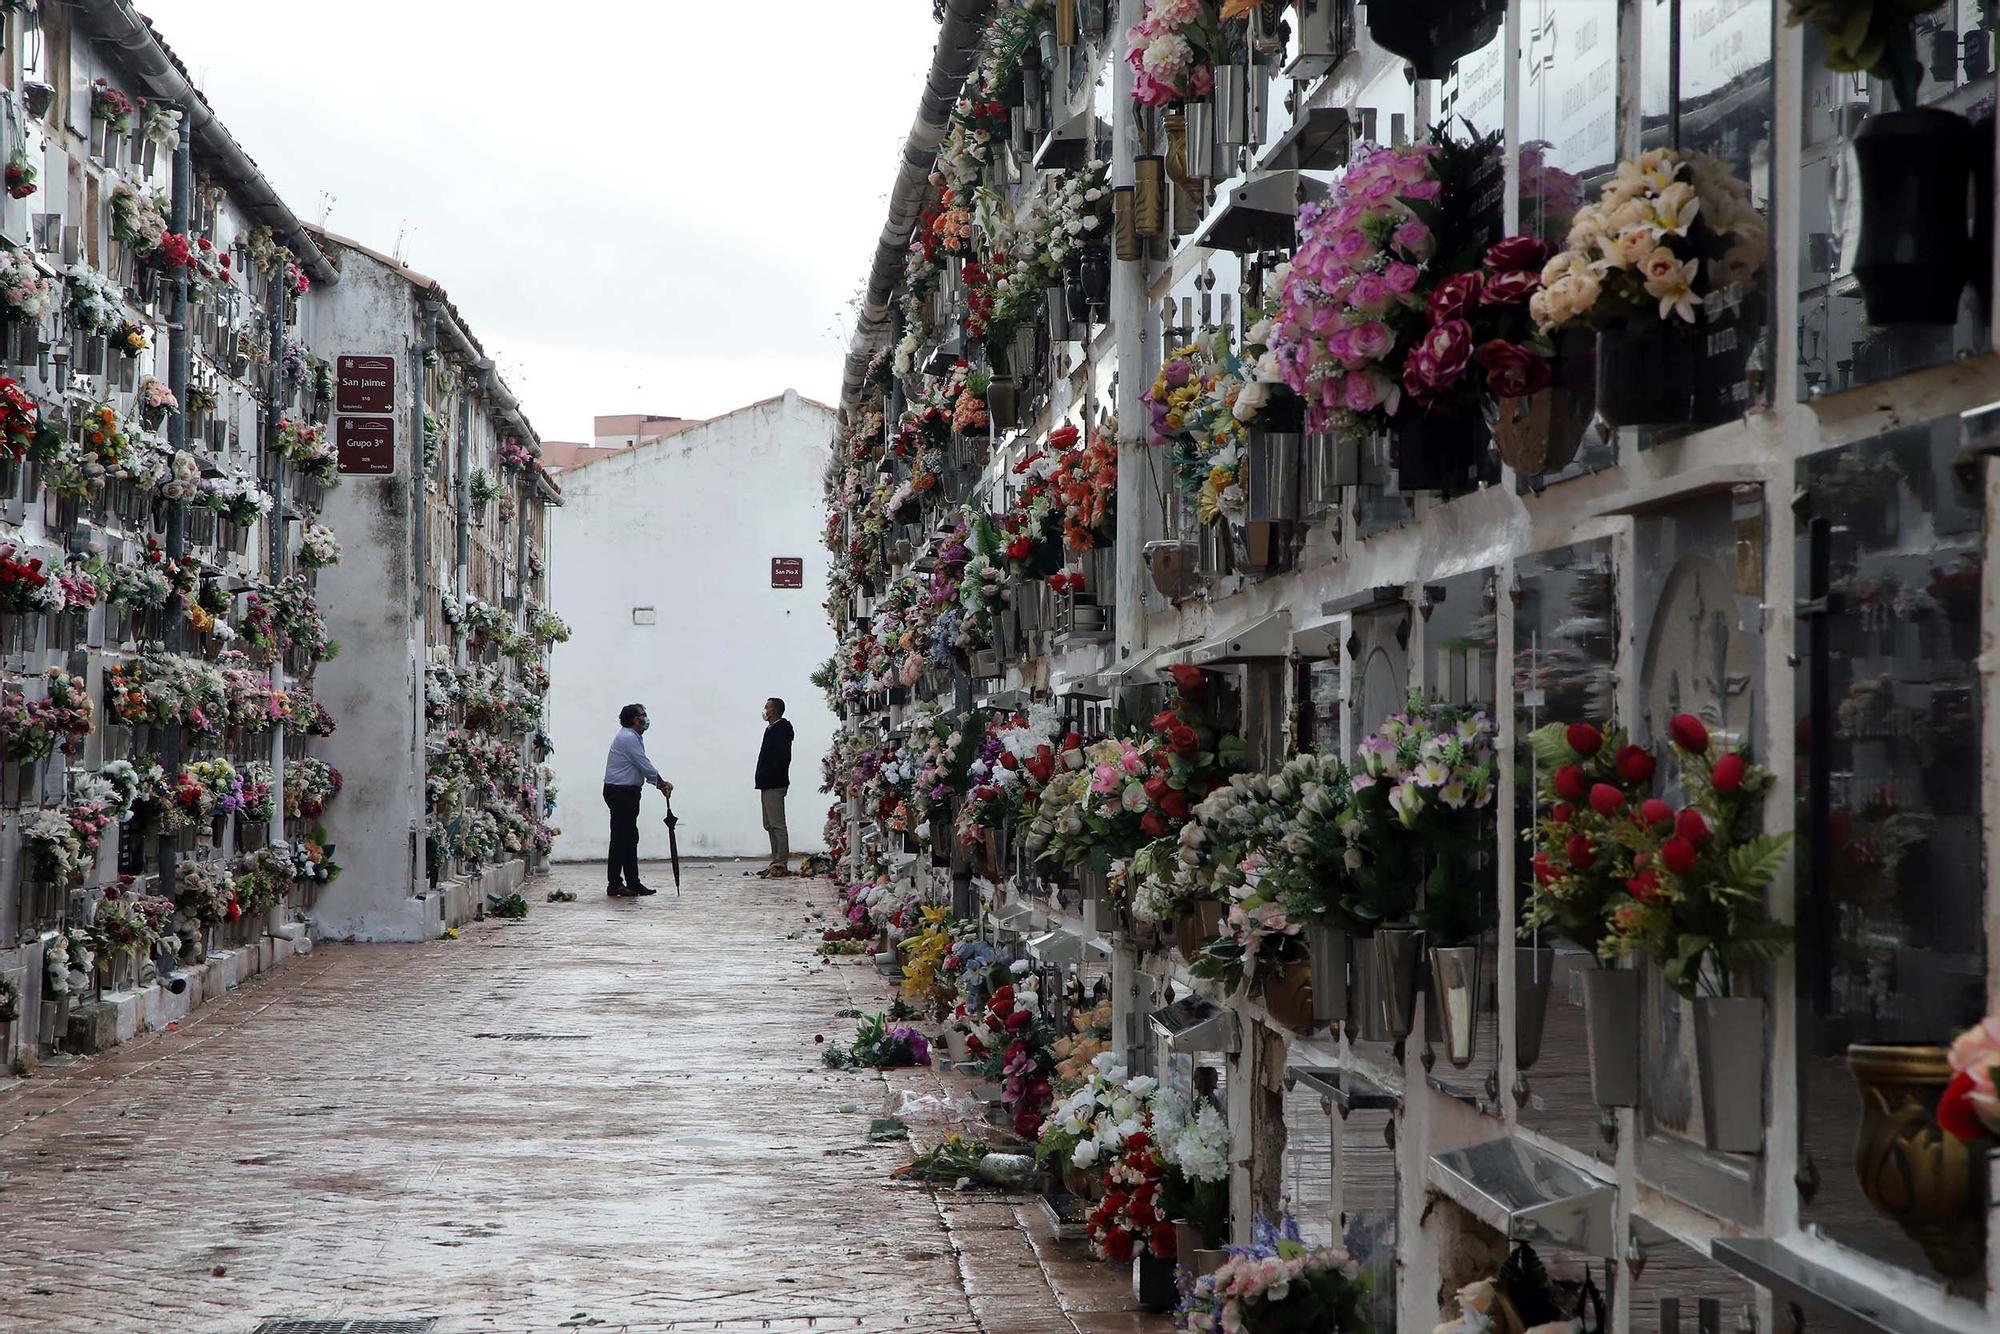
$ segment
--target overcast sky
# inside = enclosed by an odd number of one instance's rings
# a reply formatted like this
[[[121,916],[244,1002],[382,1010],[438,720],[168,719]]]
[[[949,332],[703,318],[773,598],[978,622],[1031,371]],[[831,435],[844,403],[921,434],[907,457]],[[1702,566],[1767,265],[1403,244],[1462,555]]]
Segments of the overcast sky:
[[[789,388],[834,402],[852,301],[864,278],[937,33],[927,0],[726,0],[570,0],[558,5],[497,0],[345,0],[333,7],[259,0],[138,0],[217,111],[297,214],[388,253],[403,233],[402,258],[444,285],[545,439],[587,439],[594,414],[641,411],[707,417]]]

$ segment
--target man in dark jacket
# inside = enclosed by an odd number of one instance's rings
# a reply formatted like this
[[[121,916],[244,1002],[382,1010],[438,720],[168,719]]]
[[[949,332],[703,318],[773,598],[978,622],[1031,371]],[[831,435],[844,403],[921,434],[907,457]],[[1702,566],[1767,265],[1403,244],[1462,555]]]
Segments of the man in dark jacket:
[[[784,717],[785,703],[774,696],[766,701],[763,715],[767,725],[757,762],[755,784],[760,793],[763,824],[770,841],[771,859],[769,866],[757,874],[765,879],[789,876],[789,850],[786,817],[786,800],[789,784],[789,769],[794,732],[792,725]]]

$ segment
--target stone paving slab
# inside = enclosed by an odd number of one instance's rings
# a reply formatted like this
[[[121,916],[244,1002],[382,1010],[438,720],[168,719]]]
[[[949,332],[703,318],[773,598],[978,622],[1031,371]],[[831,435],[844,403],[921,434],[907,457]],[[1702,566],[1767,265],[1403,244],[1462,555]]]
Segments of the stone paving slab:
[[[529,920],[473,926],[456,942],[325,946],[219,996],[168,1031],[141,1034],[105,1057],[52,1063],[0,1086],[0,1331],[249,1334],[263,1318],[439,1317],[438,1331],[887,1331],[922,1334],[1157,1334],[1168,1321],[1131,1312],[1129,1277],[1050,1237],[1033,1201],[944,1192],[890,1180],[908,1145],[867,1143],[867,1118],[892,1105],[897,1088],[964,1094],[968,1081],[927,1071],[844,1073],[822,1069],[812,1035],[851,1035],[839,1009],[885,1005],[891,986],[864,964],[817,960],[804,904],[831,896],[824,883],[746,880],[739,862],[688,865],[682,898],[605,900],[594,867],[563,868],[529,885]],[[544,891],[571,888],[578,903],[545,904]],[[671,886],[665,866],[647,869],[648,883]]]

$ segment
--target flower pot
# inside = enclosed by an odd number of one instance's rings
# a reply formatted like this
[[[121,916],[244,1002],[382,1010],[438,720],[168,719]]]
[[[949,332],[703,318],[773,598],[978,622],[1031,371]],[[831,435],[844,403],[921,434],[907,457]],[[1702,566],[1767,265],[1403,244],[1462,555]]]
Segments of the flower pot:
[[[1197,562],[1198,573],[1207,578],[1217,578],[1233,572],[1233,544],[1228,519],[1219,517],[1213,521],[1201,525],[1198,531]]]
[[[1355,943],[1353,962],[1353,1021],[1358,1041],[1398,1042],[1407,1037],[1414,1024],[1418,964],[1422,955],[1424,932],[1413,928],[1386,927]]]
[[[1578,393],[1554,384],[1530,396],[1499,399],[1493,433],[1501,461],[1523,474],[1539,474],[1559,471],[1574,460],[1595,412],[1595,392]]]
[[[1311,992],[1314,1019],[1320,1023],[1340,1023],[1348,1018],[1348,936],[1346,931],[1330,926],[1308,926],[1305,933],[1311,964]]]
[[[1170,599],[1184,598],[1193,591],[1198,581],[1195,569],[1197,554],[1195,545],[1176,541],[1156,541],[1148,543],[1145,550],[1149,573],[1155,587],[1162,595]]]
[[[1192,907],[1177,913],[1173,923],[1173,944],[1184,960],[1192,962],[1209,938],[1203,931],[1200,914]]]
[[[1067,341],[1080,341],[1087,335],[1087,326],[1090,316],[1090,303],[1078,276],[1072,275],[1060,290],[1061,304],[1065,325],[1064,334]]]
[[[1019,425],[1019,389],[1013,378],[996,375],[990,380],[986,395],[986,404],[995,429],[1013,429]]]
[[[1329,432],[1315,432],[1304,435],[1301,471],[1300,502],[1302,517],[1315,519],[1338,505],[1341,488],[1359,483],[1359,440]]]
[[[954,1064],[962,1064],[971,1059],[967,1034],[956,1029],[949,1029],[942,1035],[948,1059]]]
[[[1107,246],[1093,245],[1084,249],[1080,258],[1077,275],[1081,292],[1090,309],[1089,316],[1100,319],[1108,306],[1111,271],[1111,256]]]
[[[1176,1260],[1172,1257],[1158,1257],[1149,1252],[1135,1256],[1133,1268],[1133,1288],[1135,1300],[1140,1310],[1154,1313],[1169,1311],[1177,1306],[1179,1299],[1176,1277]]]
[[[1184,107],[1184,158],[1186,175],[1191,179],[1203,181],[1214,179],[1217,174],[1216,107],[1209,101],[1191,101]]]
[[[1599,330],[1596,342],[1596,414],[1612,426],[1666,426],[1687,424],[1693,417],[1695,354],[1694,341],[1652,320]]]
[[[1304,444],[1303,434],[1252,429],[1248,431],[1242,475],[1245,491],[1245,516],[1248,522],[1288,522],[1297,519],[1299,510]]]
[[[1367,4],[1369,33],[1375,44],[1409,62],[1419,79],[1443,79],[1459,59],[1486,46],[1497,36],[1505,14],[1504,0],[1372,0]]]
[[[1213,100],[1216,138],[1221,147],[1223,161],[1218,164],[1219,174],[1225,176],[1233,174],[1235,152],[1248,143],[1248,110],[1249,76],[1244,66],[1231,62],[1213,66]]]
[[[1855,1045],[1848,1047],[1848,1064],[1862,1098],[1862,1118],[1855,1144],[1855,1171],[1862,1191],[1872,1206],[1918,1243],[1936,1270],[1947,1278],[1969,1278],[1982,1270],[1986,1255],[1985,1165],[1980,1145],[1956,1139],[1937,1124],[1935,1109],[1952,1073],[1944,1047]]]
[[[1077,44],[1079,31],[1078,13],[1080,0],[1054,0],[1053,11],[1053,31],[1056,44],[1061,47],[1072,47]]]
[[[1275,973],[1267,974],[1263,984],[1264,1006],[1275,1022],[1296,1032],[1307,1033],[1319,1027],[1314,1015],[1313,964],[1309,959],[1299,959],[1282,964]]]
[[[1695,347],[1692,420],[1696,425],[1712,425],[1737,420],[1751,408],[1751,390],[1746,378],[1749,356],[1756,333],[1737,321],[1713,327],[1703,322]]]
[[[1462,1069],[1470,1065],[1473,1058],[1476,1038],[1480,975],[1480,951],[1478,946],[1433,947],[1429,952],[1431,972],[1429,992],[1433,1013],[1437,1020],[1437,1033],[1430,1035],[1433,1043],[1442,1043],[1446,1057],[1454,1067]]]
[[[1860,190],[1861,218],[1853,271],[1862,291],[1870,324],[1955,323],[1961,294],[1972,272],[1966,204],[1974,138],[1970,125],[1957,113],[1934,107],[1873,113],[1864,120],[1853,142]]]
[[[1765,1067],[1764,1001],[1756,997],[1703,997],[1693,1001],[1694,1036],[1704,1139],[1710,1149],[1734,1153],[1761,1153],[1764,1131],[1763,1091]]]
[[[1636,1106],[1638,1099],[1639,1065],[1639,976],[1637,971],[1594,967],[1584,972],[1587,1044],[1594,1101],[1600,1106]]]
[[[1196,901],[1195,910],[1202,941],[1216,940],[1220,935],[1225,912],[1225,906],[1220,899],[1207,898]]]
[[[1546,947],[1516,946],[1515,952],[1514,986],[1515,1040],[1515,1063],[1518,1070],[1528,1070],[1539,1059],[1554,964],[1554,950]]]
[[[1424,490],[1451,491],[1465,489],[1474,483],[1478,466],[1491,435],[1482,413],[1476,407],[1424,410],[1409,403],[1392,419],[1393,454],[1399,489],[1405,492]]]

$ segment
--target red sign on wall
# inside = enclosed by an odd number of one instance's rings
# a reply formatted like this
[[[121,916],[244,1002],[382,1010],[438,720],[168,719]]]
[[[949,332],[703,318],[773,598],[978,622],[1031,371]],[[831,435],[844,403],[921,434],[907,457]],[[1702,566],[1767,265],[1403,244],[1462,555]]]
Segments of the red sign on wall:
[[[796,557],[773,557],[771,563],[771,587],[776,588],[788,588],[795,589],[803,587],[803,559]]]
[[[389,356],[343,355],[336,359],[336,408],[338,412],[389,413],[394,411],[395,359]]]
[[[395,421],[393,417],[357,417],[341,416],[336,419],[335,441],[338,455],[338,471],[343,474],[384,475],[394,473]]]

